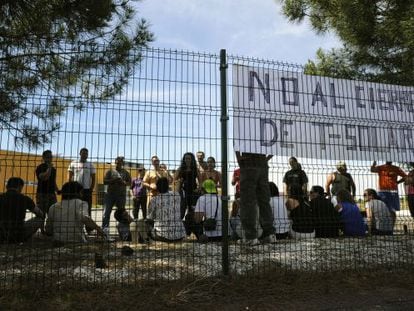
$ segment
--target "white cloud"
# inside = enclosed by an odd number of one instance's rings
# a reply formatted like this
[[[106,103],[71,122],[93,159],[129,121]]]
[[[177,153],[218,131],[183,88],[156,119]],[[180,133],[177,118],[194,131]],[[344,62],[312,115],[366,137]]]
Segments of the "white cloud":
[[[262,58],[270,58],[282,61],[301,63],[306,62],[308,58],[313,58],[318,47],[330,48],[339,45],[338,41],[332,35],[317,36],[313,33],[308,23],[297,24],[291,23],[281,14],[279,2],[272,0],[225,0],[147,0],[137,4],[141,16],[147,18],[151,23],[157,39],[152,46],[158,47],[216,53],[222,48],[226,48],[230,54],[241,55]]]

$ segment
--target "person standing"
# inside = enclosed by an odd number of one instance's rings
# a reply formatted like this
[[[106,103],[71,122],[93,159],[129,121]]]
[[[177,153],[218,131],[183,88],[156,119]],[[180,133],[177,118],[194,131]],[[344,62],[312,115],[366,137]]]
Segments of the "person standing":
[[[207,163],[205,160],[204,162],[205,154],[203,151],[199,151],[196,153],[197,163],[197,169],[199,174],[200,174],[204,171],[208,169]]]
[[[7,181],[6,188],[6,192],[0,195],[0,242],[13,243],[26,241],[39,229],[43,227],[44,219],[44,214],[35,204],[31,198],[22,194],[22,190],[24,186],[24,181],[18,177],[12,177]],[[35,217],[25,221],[27,210],[35,214]]]
[[[145,168],[141,167],[137,169],[138,173],[138,174],[136,178],[132,180],[130,189],[131,195],[133,199],[133,215],[134,219],[138,219],[139,214],[139,210],[141,207],[142,217],[144,219],[146,219],[147,209],[147,191],[143,184],[143,179],[145,175]]]
[[[337,201],[336,197],[338,192],[341,190],[346,190],[351,193],[354,198],[356,194],[356,187],[353,179],[351,175],[347,171],[347,167],[345,161],[339,161],[336,166],[337,171],[332,173],[328,175],[327,180],[325,186],[325,190],[328,197],[331,197],[331,201],[335,207],[337,205]]]
[[[284,193],[285,195],[289,195],[290,188],[294,185],[298,185],[302,188],[303,192],[306,196],[307,190],[308,178],[306,174],[302,169],[300,164],[296,158],[292,156],[289,160],[289,164],[291,168],[284,176],[283,180],[284,186]]]
[[[104,177],[104,184],[107,185],[107,190],[104,201],[105,205],[102,224],[102,228],[107,234],[109,229],[110,216],[114,205],[119,210],[124,210],[126,202],[126,190],[131,184],[131,178],[129,172],[124,169],[124,157],[118,156],[115,160],[115,169],[112,168],[107,171]]]
[[[59,192],[56,182],[56,169],[53,165],[52,158],[53,160],[52,152],[49,150],[45,150],[42,155],[43,163],[36,167],[36,175],[38,182],[36,194],[36,204],[42,211],[46,215],[48,212],[50,207],[57,202],[56,192]]]
[[[153,169],[148,170],[145,174],[143,178],[143,185],[147,190],[147,207],[149,206],[150,202],[153,198],[159,194],[159,192],[156,185],[158,180],[162,177],[168,178],[167,179],[170,184],[171,182],[170,176],[167,171],[163,170],[160,166],[160,162],[159,158],[155,155],[151,158]]]
[[[371,168],[371,172],[377,173],[379,177],[378,184],[378,195],[388,208],[396,211],[400,211],[400,202],[398,192],[398,181],[397,183],[398,176],[402,177],[402,181],[404,181],[407,175],[402,169],[396,166],[392,165],[392,161],[387,161],[386,164],[378,166],[376,165],[376,161],[373,161]]]
[[[180,167],[176,171],[175,179],[177,182],[177,189],[178,189],[182,199],[181,213],[181,217],[185,218],[184,223],[188,235],[190,235],[195,225],[194,220],[194,208],[199,197],[198,188],[199,177],[195,158],[193,154],[188,152],[183,155]]]
[[[412,217],[414,218],[414,162],[410,162],[409,165],[411,166],[411,170],[410,171],[405,179],[405,189],[407,197],[408,205],[411,216]]]
[[[237,201],[240,197],[240,168],[236,168],[233,173],[231,183],[234,187],[235,185],[235,198]]]
[[[96,170],[93,164],[87,161],[88,157],[88,148],[82,148],[79,154],[81,159],[73,161],[69,166],[68,171],[68,181],[75,181],[81,184],[83,188],[81,198],[81,200],[88,203],[88,215],[91,216],[92,198],[92,194],[95,186],[95,182]]]
[[[219,171],[215,170],[216,164],[215,158],[213,157],[208,157],[207,160],[207,170],[204,170],[200,175],[200,185],[202,185],[204,181],[209,180],[207,179],[213,180],[218,188],[222,187],[221,186],[221,174]]]
[[[269,167],[268,162],[273,156],[269,155],[250,153],[244,153],[236,152],[236,156],[240,167],[240,215],[242,226],[245,232],[245,238],[240,241],[241,245],[252,246],[260,244],[258,237],[258,232],[256,224],[257,214],[259,214],[260,224],[263,230],[262,239],[264,243],[276,243],[275,229],[273,225],[273,219],[272,210],[270,204],[270,193],[268,175]]]

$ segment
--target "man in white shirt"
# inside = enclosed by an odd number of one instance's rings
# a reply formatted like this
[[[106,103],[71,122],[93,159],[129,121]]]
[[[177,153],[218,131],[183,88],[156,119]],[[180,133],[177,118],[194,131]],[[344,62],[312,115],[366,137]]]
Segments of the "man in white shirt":
[[[83,189],[81,197],[81,200],[87,202],[88,206],[88,215],[91,216],[92,198],[92,193],[95,186],[95,182],[96,170],[93,164],[87,161],[88,155],[88,149],[83,147],[80,151],[80,159],[74,161],[69,165],[68,172],[68,181],[75,181],[82,185]]]
[[[222,237],[222,205],[221,198],[217,194],[217,188],[215,183],[212,179],[208,179],[203,182],[202,187],[205,193],[204,195],[199,198],[195,207],[195,211],[194,218],[196,225],[195,233],[197,237],[200,242],[215,241],[220,241]],[[208,219],[214,219],[216,224],[214,229],[207,228],[206,224],[208,221]]]

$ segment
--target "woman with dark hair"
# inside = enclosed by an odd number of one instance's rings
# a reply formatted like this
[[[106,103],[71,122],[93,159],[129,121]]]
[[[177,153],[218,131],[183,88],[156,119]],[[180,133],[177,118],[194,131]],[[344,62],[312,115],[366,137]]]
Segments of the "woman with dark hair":
[[[365,189],[363,196],[366,203],[365,207],[367,214],[367,221],[370,232],[374,235],[393,235],[393,229],[396,217],[396,213],[394,209],[389,209],[385,203],[381,201],[377,193],[374,189]]]
[[[192,153],[188,152],[183,155],[182,161],[180,166],[177,170],[175,175],[175,179],[177,183],[177,189],[178,189],[182,199],[181,210],[181,218],[185,218],[185,223],[187,235],[191,235],[191,228],[193,224],[194,208],[196,204],[197,200],[199,196],[197,192],[199,178],[198,173],[197,165],[195,157]]]
[[[316,185],[311,187],[309,198],[310,196],[310,205],[312,209],[314,217],[315,225],[315,238],[325,238],[338,237],[341,226],[340,217],[338,212],[335,208],[331,201],[332,200],[327,199],[323,187]]]
[[[207,160],[207,169],[200,173],[199,179],[200,185],[202,185],[204,181],[210,179],[214,181],[216,185],[216,187],[220,188],[221,186],[221,176],[220,172],[215,169],[216,165],[216,161],[214,157],[208,157]]]
[[[270,205],[272,209],[273,215],[273,224],[275,228],[275,234],[277,240],[281,239],[285,239],[289,237],[290,221],[288,215],[288,211],[287,211],[283,197],[279,197],[279,190],[274,182],[269,182],[270,194],[271,198],[270,199]]]
[[[183,208],[181,212],[182,217],[184,217],[186,211],[191,212],[196,203],[198,196],[197,192],[198,184],[198,172],[195,157],[192,153],[187,152],[183,156],[182,161],[180,166],[177,170],[175,174],[175,179],[177,183],[177,188],[184,201]]]
[[[302,186],[294,183],[290,189],[290,193],[286,203],[286,207],[290,212],[290,218],[292,221],[292,225],[291,234],[293,238],[301,239],[310,238],[314,238],[315,236],[313,213],[309,203],[305,199],[305,195]]]
[[[87,202],[81,200],[81,193],[83,189],[82,185],[77,182],[73,181],[65,183],[62,187],[62,201],[51,206],[49,211],[45,229],[47,234],[53,235],[53,239],[56,241],[65,242],[86,242],[86,238],[84,230],[84,226],[87,226],[87,228],[96,229],[98,234],[102,236],[106,236],[102,230],[88,215],[88,206]]]
[[[345,189],[341,189],[336,193],[338,203],[337,208],[340,215],[343,226],[344,236],[365,236],[366,231],[366,227],[359,209],[354,200],[350,192]]]

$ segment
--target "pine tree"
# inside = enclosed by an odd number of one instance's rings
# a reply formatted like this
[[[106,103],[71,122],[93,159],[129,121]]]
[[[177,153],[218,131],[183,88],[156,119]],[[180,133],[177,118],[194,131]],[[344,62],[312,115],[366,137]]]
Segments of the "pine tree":
[[[70,108],[83,109],[90,105],[95,105],[120,93],[126,84],[133,69],[142,59],[141,49],[147,46],[153,39],[153,35],[149,30],[147,22],[143,19],[137,20],[133,0],[2,0],[0,6],[0,129],[9,131],[15,137],[17,142],[38,146],[50,141],[55,131],[59,129],[59,119]],[[38,96],[38,94],[48,94],[47,98]]]
[[[414,31],[414,1],[400,0],[374,0],[370,1],[360,0],[278,0],[282,2],[283,12],[291,22],[301,22],[308,18],[316,33],[324,33],[330,31],[336,34],[343,44],[342,48],[326,51],[318,50],[316,61],[310,61],[306,66],[306,72],[311,74],[326,75],[343,78],[354,78],[394,84],[409,85],[414,85]]]

